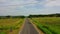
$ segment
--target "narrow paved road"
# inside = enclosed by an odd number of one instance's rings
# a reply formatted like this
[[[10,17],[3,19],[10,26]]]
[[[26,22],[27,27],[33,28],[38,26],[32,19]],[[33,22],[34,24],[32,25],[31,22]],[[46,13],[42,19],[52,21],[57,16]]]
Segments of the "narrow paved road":
[[[27,20],[26,18],[24,26],[21,32],[19,33],[22,34],[38,34],[38,33],[34,27],[30,22],[28,18]]]

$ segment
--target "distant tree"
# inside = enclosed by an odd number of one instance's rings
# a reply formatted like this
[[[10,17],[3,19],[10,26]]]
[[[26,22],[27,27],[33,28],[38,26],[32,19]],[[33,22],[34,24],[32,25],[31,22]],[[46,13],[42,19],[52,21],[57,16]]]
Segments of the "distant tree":
[[[10,18],[12,16],[7,15],[9,16],[6,16],[6,18]]]

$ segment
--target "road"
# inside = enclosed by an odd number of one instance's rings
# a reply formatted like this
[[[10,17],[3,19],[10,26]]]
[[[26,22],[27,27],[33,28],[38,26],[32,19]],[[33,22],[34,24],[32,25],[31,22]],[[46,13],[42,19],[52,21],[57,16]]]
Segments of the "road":
[[[25,20],[25,22],[24,26],[21,32],[19,33],[22,34],[38,34],[38,33],[34,27],[30,22],[28,18]]]

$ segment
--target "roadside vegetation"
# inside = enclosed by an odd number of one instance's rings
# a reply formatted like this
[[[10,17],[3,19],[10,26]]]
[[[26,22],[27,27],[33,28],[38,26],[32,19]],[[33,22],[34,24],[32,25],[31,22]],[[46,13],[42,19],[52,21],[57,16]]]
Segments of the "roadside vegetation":
[[[5,17],[1,17],[0,20],[0,34],[18,34],[23,23],[24,22],[24,18],[19,18],[21,17],[17,18],[18,17],[13,18],[9,16]]]
[[[60,34],[60,17],[56,18],[57,17],[43,17],[45,18],[39,17],[41,18],[33,18],[31,19],[35,22],[33,23],[36,24],[38,28],[42,30],[45,34]]]
[[[46,34],[60,34],[60,17],[59,16],[54,14],[53,16],[49,15],[39,15],[41,16],[37,15],[30,15],[30,17],[29,17],[37,27],[37,28],[41,30]]]

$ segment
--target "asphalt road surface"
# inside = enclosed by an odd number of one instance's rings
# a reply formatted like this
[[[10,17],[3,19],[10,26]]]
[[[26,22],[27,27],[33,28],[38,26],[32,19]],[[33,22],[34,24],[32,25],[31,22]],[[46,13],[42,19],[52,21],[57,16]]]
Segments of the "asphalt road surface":
[[[30,22],[28,18],[25,20],[25,22],[24,26],[21,32],[19,33],[22,34],[38,34],[38,33],[34,27]]]

